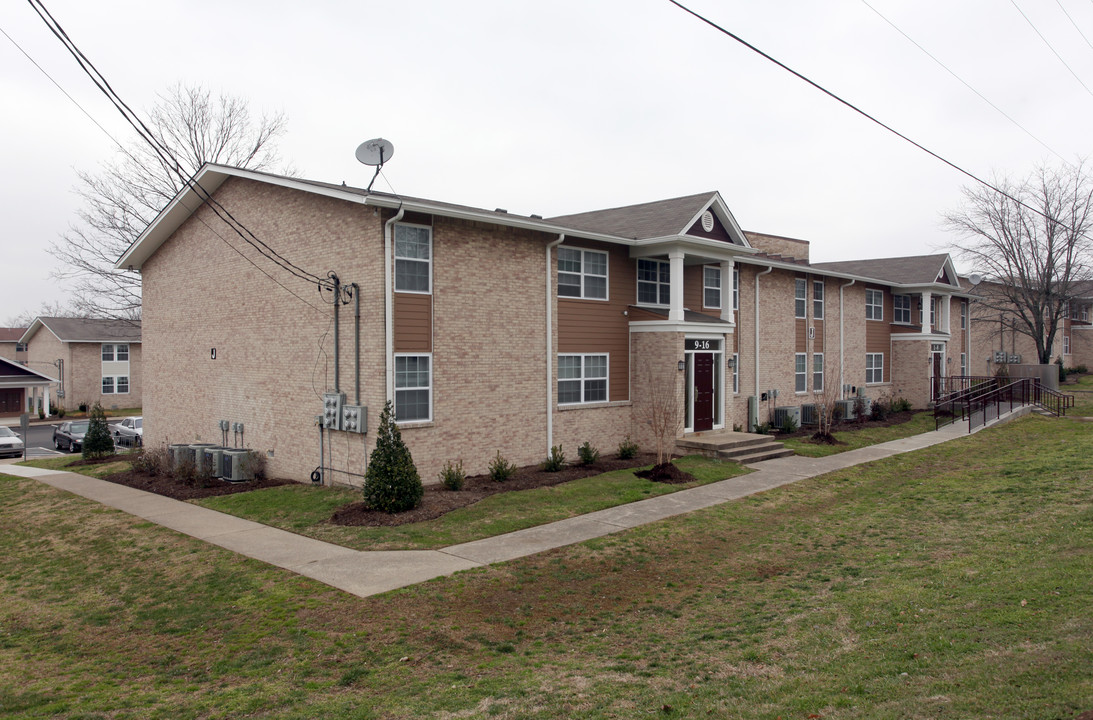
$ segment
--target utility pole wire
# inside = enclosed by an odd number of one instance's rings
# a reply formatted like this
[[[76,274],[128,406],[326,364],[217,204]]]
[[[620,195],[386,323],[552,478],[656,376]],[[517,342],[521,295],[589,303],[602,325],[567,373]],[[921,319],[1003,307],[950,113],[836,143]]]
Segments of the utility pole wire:
[[[1017,4],[1015,0],[1010,0],[1011,3],[1028,24],[1063,65],[1092,98],[1093,92],[1079,77],[1071,67],[1062,57]]]
[[[667,0],[682,10],[746,47],[770,62],[774,64],[860,115],[983,186],[988,188],[1047,220],[1074,232],[1073,228],[1014,197],[990,182],[982,179],[965,169],[929,149],[835,94],[751,44],[732,32],[685,6],[676,0]]]

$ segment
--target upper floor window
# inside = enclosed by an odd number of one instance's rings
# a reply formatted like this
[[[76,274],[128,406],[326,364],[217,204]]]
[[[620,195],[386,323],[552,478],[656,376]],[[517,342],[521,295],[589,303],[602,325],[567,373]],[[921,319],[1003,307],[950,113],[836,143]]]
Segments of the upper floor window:
[[[739,309],[739,298],[740,276],[740,272],[738,268],[734,268],[733,275],[732,299],[733,304],[732,306],[734,311]]]
[[[883,320],[883,290],[866,289],[866,320]]]
[[[431,258],[432,230],[426,226],[396,224],[394,233],[395,251],[395,290],[399,292],[431,293]]]
[[[17,342],[15,350],[17,352],[26,352],[28,349],[28,343]]]
[[[821,321],[824,317],[824,281],[813,281],[813,318]]]
[[[670,264],[665,261],[639,259],[637,267],[637,300],[639,304],[670,305]]]
[[[907,295],[893,295],[893,322],[899,324],[911,324],[911,296]]]
[[[960,305],[960,325],[961,329],[966,329],[967,325],[967,317],[968,305],[967,301],[962,301]]]
[[[705,308],[721,309],[721,271],[719,267],[703,266],[703,304]]]
[[[607,277],[608,257],[606,252],[560,247],[558,251],[558,296],[602,300],[607,298]]]
[[[113,361],[126,362],[129,360],[129,344],[103,344],[101,355],[103,362],[115,362]]]
[[[806,306],[807,284],[805,278],[797,278],[795,282],[795,318],[806,318]]]

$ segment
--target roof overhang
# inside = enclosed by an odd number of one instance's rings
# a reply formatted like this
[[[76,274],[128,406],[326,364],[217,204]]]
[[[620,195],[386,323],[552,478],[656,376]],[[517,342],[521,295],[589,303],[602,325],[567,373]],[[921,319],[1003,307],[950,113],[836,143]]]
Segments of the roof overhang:
[[[60,381],[19,363],[0,356],[0,373],[9,367],[17,369],[25,374],[18,376],[0,375],[0,387],[17,387],[40,386],[48,385]]]

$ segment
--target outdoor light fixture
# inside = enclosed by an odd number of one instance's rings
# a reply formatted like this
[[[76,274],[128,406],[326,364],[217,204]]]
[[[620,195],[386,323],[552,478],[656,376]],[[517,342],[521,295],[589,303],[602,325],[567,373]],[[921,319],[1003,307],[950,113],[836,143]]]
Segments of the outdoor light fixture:
[[[735,358],[731,357],[730,357],[728,358],[727,359],[727,367],[732,368],[735,366]]]
[[[685,360],[681,360],[677,362],[677,367],[679,371],[683,371],[685,368]]]

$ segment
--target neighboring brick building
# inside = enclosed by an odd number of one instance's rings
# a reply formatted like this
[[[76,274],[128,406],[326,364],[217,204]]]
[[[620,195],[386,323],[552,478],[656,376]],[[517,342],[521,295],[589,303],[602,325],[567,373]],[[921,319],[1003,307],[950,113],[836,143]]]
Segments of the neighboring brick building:
[[[81,405],[91,406],[97,401],[106,409],[138,408],[142,405],[141,331],[140,322],[101,319],[79,318],[40,317],[35,319],[19,339],[27,348],[27,366],[57,378],[54,390],[54,403],[74,411]]]
[[[236,442],[264,453],[274,474],[305,481],[323,457],[328,479],[359,484],[384,401],[393,400],[402,432],[427,483],[447,460],[461,459],[468,473],[482,472],[497,452],[519,465],[540,462],[556,444],[572,458],[583,441],[611,453],[627,435],[649,450],[654,444],[645,421],[666,387],[686,413],[680,434],[743,427],[768,420],[774,407],[809,405],[828,392],[902,395],[921,408],[929,402],[932,377],[957,373],[968,352],[962,295],[949,256],[810,265],[804,241],[743,232],[717,192],[556,218],[527,217],[217,166],[205,166],[195,178],[220,207],[210,207],[191,189],[177,196],[117,263],[143,272],[144,367],[151,380],[144,399],[145,442]],[[344,392],[346,405],[367,406],[367,434],[320,429],[325,393]],[[316,289],[329,272],[354,289],[335,316],[332,290]],[[919,317],[920,303],[934,311]]]

